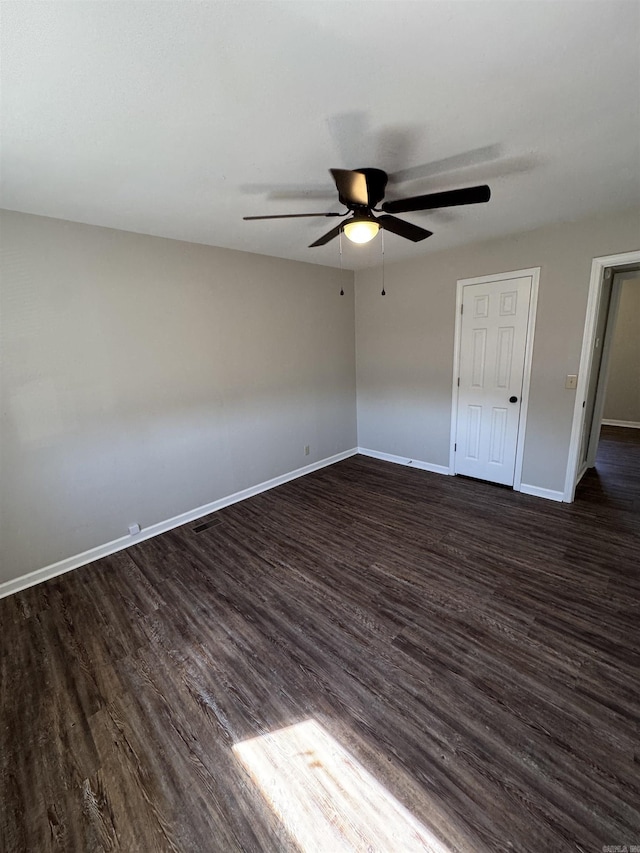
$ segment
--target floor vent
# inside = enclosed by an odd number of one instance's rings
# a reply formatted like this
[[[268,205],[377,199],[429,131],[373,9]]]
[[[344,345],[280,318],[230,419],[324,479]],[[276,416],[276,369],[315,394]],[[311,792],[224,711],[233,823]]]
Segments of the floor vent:
[[[201,523],[197,525],[192,528],[193,532],[197,534],[202,532],[214,526],[218,526],[222,523],[222,519],[213,519],[206,522]]]

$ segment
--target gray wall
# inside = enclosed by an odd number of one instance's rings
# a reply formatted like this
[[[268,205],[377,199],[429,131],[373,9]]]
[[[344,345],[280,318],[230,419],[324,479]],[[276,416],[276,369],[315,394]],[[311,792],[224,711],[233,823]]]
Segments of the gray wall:
[[[0,583],[127,534],[128,524],[150,525],[355,446],[356,436],[353,274],[328,268],[4,211],[2,226],[0,475],[1,479]],[[347,295],[338,296],[342,281]]]
[[[566,373],[578,373],[592,258],[639,249],[640,239],[640,211],[634,210],[622,214],[556,225],[500,239],[439,252],[386,267],[386,297],[380,297],[381,268],[356,272],[356,334],[359,446],[443,466],[449,465],[450,422],[456,287],[458,279],[541,266],[541,274],[522,483],[563,492],[575,396],[575,391],[564,389]]]
[[[2,272],[0,314],[0,531],[0,583],[123,536],[133,521],[146,527],[356,445],[447,467],[448,463],[456,280],[535,266],[542,266],[523,483],[559,491],[563,489],[575,391],[564,390],[565,375],[578,370],[592,257],[638,249],[639,211],[550,227],[489,242],[432,254],[386,267],[386,297],[380,297],[381,268],[356,273],[355,317],[353,275],[328,268],[20,214],[2,212]],[[356,330],[358,435],[356,440],[354,325]]]
[[[603,419],[640,423],[640,277],[622,281],[619,306],[610,355],[609,370]]]

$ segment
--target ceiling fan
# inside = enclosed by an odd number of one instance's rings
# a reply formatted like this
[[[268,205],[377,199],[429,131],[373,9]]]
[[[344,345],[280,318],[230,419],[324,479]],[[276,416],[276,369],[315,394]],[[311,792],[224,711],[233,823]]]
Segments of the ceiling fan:
[[[389,214],[436,209],[446,207],[488,202],[491,195],[490,188],[486,185],[433,193],[385,202],[377,207],[384,198],[388,177],[384,170],[373,168],[360,168],[355,170],[337,169],[330,170],[336,185],[340,203],[347,207],[346,213],[332,212],[247,216],[243,219],[251,220],[316,217],[349,217],[346,222],[342,222],[312,243],[310,247],[322,246],[339,235],[342,230],[353,243],[365,243],[374,238],[381,228],[417,243],[431,236],[432,232]],[[375,216],[374,212],[383,214]]]

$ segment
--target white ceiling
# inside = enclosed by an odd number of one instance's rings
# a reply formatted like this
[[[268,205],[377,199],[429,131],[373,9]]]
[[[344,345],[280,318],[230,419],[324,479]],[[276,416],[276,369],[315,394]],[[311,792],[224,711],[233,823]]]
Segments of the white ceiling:
[[[10,209],[328,265],[339,265],[338,239],[316,250],[305,247],[336,223],[328,218],[243,223],[242,215],[340,209],[328,168],[377,166],[406,179],[390,186],[386,199],[489,182],[493,195],[489,204],[402,216],[435,232],[433,238],[416,245],[388,233],[385,242],[386,260],[412,257],[443,248],[633,205],[640,200],[640,5],[636,2],[508,2],[409,2],[376,0],[332,2],[114,2],[2,2],[2,206]],[[361,248],[344,242],[344,267],[357,268],[380,262],[380,238]]]

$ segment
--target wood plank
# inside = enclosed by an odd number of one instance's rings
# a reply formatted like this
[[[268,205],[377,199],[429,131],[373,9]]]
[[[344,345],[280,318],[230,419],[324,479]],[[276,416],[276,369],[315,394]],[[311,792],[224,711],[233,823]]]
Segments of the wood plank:
[[[233,750],[237,744],[313,720],[420,823],[422,833],[450,853],[600,850],[603,845],[640,844],[640,641],[640,431],[604,428],[597,468],[586,475],[571,506],[556,504],[476,481],[444,477],[357,456],[221,511],[202,522],[193,523],[1,601],[0,690],[0,849],[10,851],[297,851],[291,812],[283,823],[254,778]],[[290,796],[313,811],[308,789]],[[300,776],[304,787],[314,775],[307,768]]]

